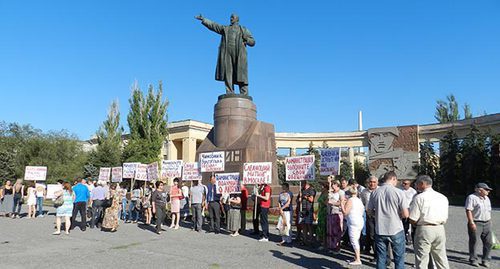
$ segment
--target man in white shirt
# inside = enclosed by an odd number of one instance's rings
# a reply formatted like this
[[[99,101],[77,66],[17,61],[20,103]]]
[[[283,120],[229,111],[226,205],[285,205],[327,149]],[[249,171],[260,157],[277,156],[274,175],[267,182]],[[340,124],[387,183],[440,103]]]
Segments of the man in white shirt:
[[[417,193],[415,189],[411,187],[411,180],[406,179],[402,181],[402,184],[401,189],[404,193],[408,203],[409,204],[412,202],[413,198]],[[405,235],[406,241],[406,245],[411,245],[410,227],[410,223],[409,218],[402,219]]]
[[[375,218],[367,214],[366,222],[365,227],[366,225],[366,240],[364,246],[364,253],[369,254],[372,247],[374,253],[373,260],[377,259],[376,258],[375,237]],[[366,208],[369,202],[372,192],[378,188],[378,178],[374,176],[370,176],[367,180],[367,187],[361,192],[360,197],[364,206]]]
[[[448,218],[448,209],[449,203],[447,197],[440,193],[432,190],[432,179],[426,175],[420,175],[416,181],[416,187],[421,193],[415,196],[410,208],[410,213],[409,218],[412,225],[416,225],[414,247],[416,264],[416,268],[428,268],[429,260],[429,254],[431,255],[437,269],[448,269],[449,265],[446,253],[446,237],[444,225]]]
[[[471,265],[478,268],[478,259],[476,249],[479,238],[483,243],[483,250],[482,265],[485,267],[489,267],[491,258],[490,253],[492,248],[491,215],[491,211],[492,211],[490,199],[488,197],[489,192],[492,190],[486,183],[478,183],[475,188],[475,192],[467,197],[465,205],[467,219],[468,221],[469,247],[469,260]]]

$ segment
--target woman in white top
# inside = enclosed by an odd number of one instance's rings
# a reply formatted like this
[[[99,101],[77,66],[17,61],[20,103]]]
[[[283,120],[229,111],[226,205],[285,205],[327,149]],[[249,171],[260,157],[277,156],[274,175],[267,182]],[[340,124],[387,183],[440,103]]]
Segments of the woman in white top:
[[[28,218],[35,218],[36,212],[36,190],[33,183],[30,183],[27,192],[27,198],[28,214]]]
[[[355,260],[349,261],[349,265],[361,265],[362,263],[360,259],[360,245],[359,241],[361,232],[363,228],[364,223],[363,218],[364,207],[361,200],[358,197],[357,188],[350,188],[348,191],[350,192],[351,196],[347,201],[342,203],[341,207],[343,214],[347,216],[347,222],[350,241],[355,253]]]

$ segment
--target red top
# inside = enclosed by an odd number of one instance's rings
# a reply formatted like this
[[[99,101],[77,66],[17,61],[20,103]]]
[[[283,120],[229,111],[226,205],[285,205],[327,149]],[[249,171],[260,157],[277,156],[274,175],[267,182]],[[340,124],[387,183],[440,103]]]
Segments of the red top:
[[[175,185],[170,188],[171,201],[172,200],[179,200],[180,198],[180,197],[176,195],[180,195],[180,191],[181,192],[179,188]],[[175,196],[177,197],[172,197]]]
[[[265,186],[263,190],[260,195],[262,196],[266,196],[267,193],[269,193],[269,199],[266,201],[262,199],[259,199],[260,203],[260,206],[263,208],[269,208],[271,204],[271,187],[269,185],[265,185]]]
[[[241,203],[242,209],[245,209],[246,211],[247,207],[248,191],[246,187],[244,186],[242,186],[241,191]]]

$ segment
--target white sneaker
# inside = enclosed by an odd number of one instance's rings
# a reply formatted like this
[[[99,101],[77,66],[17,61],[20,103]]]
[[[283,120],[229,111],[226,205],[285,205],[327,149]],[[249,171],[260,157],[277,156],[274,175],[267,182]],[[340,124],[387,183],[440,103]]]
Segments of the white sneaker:
[[[269,241],[268,238],[262,238],[258,241],[261,242],[268,242]]]

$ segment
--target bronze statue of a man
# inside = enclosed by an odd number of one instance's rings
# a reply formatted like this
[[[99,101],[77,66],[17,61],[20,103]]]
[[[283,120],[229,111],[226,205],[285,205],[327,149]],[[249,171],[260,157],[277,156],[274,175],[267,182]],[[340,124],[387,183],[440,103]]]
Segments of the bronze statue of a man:
[[[255,41],[248,29],[239,25],[239,18],[236,14],[232,14],[230,20],[230,25],[226,26],[218,24],[205,18],[201,15],[196,16],[195,18],[202,21],[202,24],[211,30],[221,35],[221,42],[219,48],[218,58],[215,77],[216,80],[225,82],[226,90],[227,93],[234,93],[234,84],[239,85],[240,94],[248,95],[248,78],[247,57],[246,46],[255,46]]]

